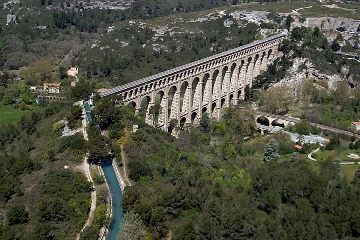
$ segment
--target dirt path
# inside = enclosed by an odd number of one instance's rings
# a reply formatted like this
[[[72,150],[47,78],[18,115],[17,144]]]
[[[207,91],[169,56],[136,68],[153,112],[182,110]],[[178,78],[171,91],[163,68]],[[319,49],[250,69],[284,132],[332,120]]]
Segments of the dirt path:
[[[94,212],[96,208],[96,194],[95,187],[90,171],[90,166],[87,160],[87,156],[85,156],[82,164],[76,167],[78,169],[84,172],[88,182],[91,182],[94,190],[91,193],[91,205],[88,217],[84,225],[78,234],[77,233],[76,240],[80,239],[80,234],[86,227],[90,225],[94,217]],[[85,110],[83,110],[83,115],[82,128],[85,140],[89,140],[88,139],[86,131],[86,126],[87,122],[86,121]]]
[[[80,233],[86,228],[84,227],[90,226],[94,216],[94,212],[96,208],[96,192],[95,190],[91,192],[91,205],[88,217],[84,225],[78,234],[77,233],[76,240],[78,240],[80,237]],[[76,167],[78,169],[84,172],[86,177],[89,182],[94,183],[93,182],[90,171],[90,166],[88,162],[87,161],[87,157],[84,157],[84,160],[82,164]],[[93,183],[92,185],[93,189],[95,189],[95,187]]]
[[[299,14],[299,12],[298,11],[303,9],[312,8],[312,6],[308,6],[308,7],[299,8],[294,10],[292,10],[291,14]]]
[[[318,161],[312,157],[312,154],[315,153],[320,150],[320,147],[316,149],[307,155],[309,156],[307,157],[311,160],[316,161]]]

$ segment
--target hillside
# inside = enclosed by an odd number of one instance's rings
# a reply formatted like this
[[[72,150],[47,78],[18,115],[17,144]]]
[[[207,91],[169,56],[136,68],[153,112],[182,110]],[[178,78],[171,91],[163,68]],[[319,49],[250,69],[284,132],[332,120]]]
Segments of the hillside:
[[[90,206],[90,194],[93,189],[80,168],[87,151],[92,165],[91,171],[96,187],[98,204],[93,224],[81,235],[81,239],[97,239],[100,227],[109,225],[107,210],[109,202],[108,192],[97,166],[106,157],[115,156],[122,167],[119,143],[123,145],[127,171],[134,187],[126,188],[122,205],[148,239],[229,239],[262,238],[285,239],[354,239],[360,237],[360,230],[357,221],[360,201],[358,159],[349,158],[349,154],[359,155],[360,140],[340,136],[305,125],[306,131],[301,131],[301,125],[289,127],[288,131],[319,135],[330,140],[326,146],[296,142],[304,147],[298,151],[288,136],[280,132],[263,136],[257,130],[252,108],[273,113],[291,116],[353,132],[351,122],[360,120],[360,62],[338,53],[359,54],[359,3],[350,1],[346,3],[333,2],[275,1],[258,2],[185,0],[93,1],[30,0],[17,2],[13,0],[0,5],[0,109],[3,114],[0,120],[0,239],[74,239],[86,221]],[[81,131],[82,119],[81,108],[73,103],[89,97],[95,88],[116,86],[185,64],[271,35],[286,28],[292,31],[279,47],[279,55],[256,80],[253,89],[248,89],[245,101],[239,101],[238,106],[223,110],[221,119],[217,123],[204,114],[198,126],[184,126],[177,138],[146,125],[142,116],[134,116],[134,109],[122,105],[119,97],[101,98],[95,97],[94,124],[88,127],[89,141],[84,140]],[[59,101],[37,100],[38,92],[29,90],[30,86],[41,89],[46,82],[60,82],[61,86]],[[79,66],[78,78],[67,76],[66,71],[71,66]],[[62,133],[66,121],[72,131]],[[132,129],[136,123],[140,129],[133,134]],[[12,21],[6,24],[8,13]],[[73,81],[77,82],[76,88],[70,85]],[[103,130],[101,135],[96,124]],[[318,153],[309,153],[318,148]]]

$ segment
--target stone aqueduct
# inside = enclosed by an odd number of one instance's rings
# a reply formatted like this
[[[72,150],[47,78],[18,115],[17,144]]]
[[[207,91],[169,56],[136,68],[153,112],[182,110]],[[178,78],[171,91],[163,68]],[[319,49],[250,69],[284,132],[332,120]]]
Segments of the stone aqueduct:
[[[146,109],[146,123],[152,125],[157,124],[158,127],[166,131],[172,131],[169,128],[171,119],[176,119],[178,124],[191,123],[197,123],[201,117],[202,114],[207,113],[212,117],[216,119],[220,119],[221,108],[236,104],[239,99],[244,99],[244,90],[248,84],[251,88],[254,78],[267,68],[267,66],[277,52],[278,46],[288,32],[283,33],[230,50],[163,72],[132,82],[110,89],[100,94],[102,97],[114,94],[122,95],[124,104],[132,104],[135,108],[137,113]],[[150,109],[156,102],[160,103],[160,110],[156,120],[154,114],[150,114]]]

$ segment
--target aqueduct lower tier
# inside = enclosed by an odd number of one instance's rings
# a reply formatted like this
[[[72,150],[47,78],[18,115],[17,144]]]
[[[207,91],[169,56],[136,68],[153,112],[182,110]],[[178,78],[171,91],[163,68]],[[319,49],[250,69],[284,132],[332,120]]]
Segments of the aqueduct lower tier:
[[[219,119],[221,108],[236,104],[239,99],[244,99],[244,91],[247,84],[251,88],[254,78],[267,68],[267,66],[277,52],[278,46],[288,32],[283,33],[230,50],[163,72],[123,85],[108,90],[100,94],[102,97],[114,94],[122,95],[125,104],[132,104],[135,108],[137,113],[146,114],[146,123],[157,126],[166,131],[169,130],[170,123],[172,119],[176,119],[179,124],[198,122],[202,114],[207,113],[214,118]],[[156,105],[156,102],[160,104],[159,114],[154,114],[151,107]]]

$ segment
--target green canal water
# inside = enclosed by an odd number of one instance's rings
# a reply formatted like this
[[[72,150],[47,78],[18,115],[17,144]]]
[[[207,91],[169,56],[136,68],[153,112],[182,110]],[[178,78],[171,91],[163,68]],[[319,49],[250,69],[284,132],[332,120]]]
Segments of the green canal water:
[[[107,238],[107,240],[116,240],[116,237],[120,230],[120,222],[124,215],[123,216],[123,211],[121,207],[122,193],[119,185],[113,168],[110,160],[105,160],[101,165],[102,168],[107,181],[109,186],[112,197],[112,219],[108,230],[109,230]]]

